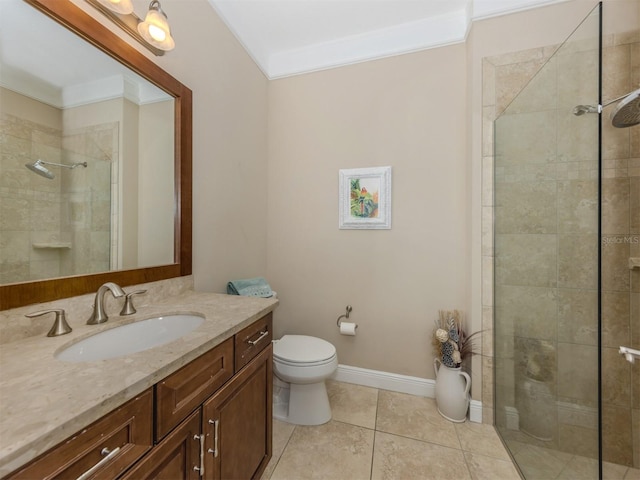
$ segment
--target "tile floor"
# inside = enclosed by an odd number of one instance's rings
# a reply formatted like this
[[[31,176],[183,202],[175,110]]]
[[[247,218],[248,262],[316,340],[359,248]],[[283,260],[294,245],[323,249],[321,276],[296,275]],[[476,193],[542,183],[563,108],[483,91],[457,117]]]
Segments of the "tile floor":
[[[414,479],[520,479],[493,427],[469,422],[458,424],[446,420],[437,413],[434,399],[398,393],[350,384],[328,381],[327,386],[332,407],[333,418],[328,424],[313,427],[294,426],[274,419],[273,457],[262,478],[276,480],[324,479],[328,480],[389,479],[409,480]]]
[[[386,480],[437,479],[517,480],[521,478],[492,426],[467,422],[458,424],[446,420],[437,413],[434,399],[410,395],[329,380],[327,386],[332,407],[333,418],[329,423],[319,426],[295,426],[274,419],[273,438],[273,457],[262,477],[263,480],[300,480],[311,479],[334,480]],[[548,480],[583,480],[592,460],[571,456],[555,456],[537,447],[523,445],[515,456],[538,458],[529,464],[538,466],[527,473],[527,479]],[[617,466],[605,468],[606,478],[618,480],[640,480],[640,470]]]

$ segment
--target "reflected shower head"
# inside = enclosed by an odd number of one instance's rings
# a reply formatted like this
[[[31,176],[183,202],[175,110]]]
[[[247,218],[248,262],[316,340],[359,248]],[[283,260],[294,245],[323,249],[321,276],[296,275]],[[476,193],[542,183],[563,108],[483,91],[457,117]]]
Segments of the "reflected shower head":
[[[621,101],[619,103],[611,114],[611,120],[614,127],[621,128],[629,127],[640,124],[640,89],[637,89],[629,94]]]
[[[43,165],[52,165],[66,168],[73,169],[79,166],[87,167],[87,162],[80,162],[69,165],[43,161],[39,159],[37,161],[29,164],[24,164],[28,169],[48,179],[52,179],[56,177],[51,171]]]
[[[52,179],[55,177],[53,173],[46,168],[41,160],[37,160],[36,162],[32,163],[25,164],[26,167],[37,174],[43,177],[48,179]]]
[[[596,106],[590,105],[576,105],[578,106],[574,107],[573,114],[577,116],[580,116],[585,114],[586,113],[599,113],[600,109]]]

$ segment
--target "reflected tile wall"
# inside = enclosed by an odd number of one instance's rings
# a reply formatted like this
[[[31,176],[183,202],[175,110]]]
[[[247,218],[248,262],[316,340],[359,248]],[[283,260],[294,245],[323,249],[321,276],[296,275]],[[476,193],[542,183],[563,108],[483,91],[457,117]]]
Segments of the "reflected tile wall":
[[[597,384],[584,370],[584,364],[597,359],[597,275],[593,245],[600,242],[602,253],[602,329],[604,380],[603,391],[604,449],[605,461],[640,467],[640,367],[623,363],[615,348],[623,343],[640,346],[640,272],[627,269],[628,256],[640,256],[640,127],[617,129],[603,121],[603,170],[598,172],[589,156],[594,138],[581,136],[575,122],[581,120],[571,116],[552,117],[543,107],[552,101],[569,105],[581,84],[565,90],[562,78],[591,78],[598,67],[592,56],[584,53],[584,45],[577,46],[556,58],[544,73],[532,80],[540,84],[519,97],[519,92],[557,48],[553,46],[483,59],[483,173],[482,180],[483,328],[493,332],[494,314],[507,320],[493,346],[494,339],[483,339],[483,355],[495,355],[494,362],[485,362],[489,369],[496,363],[506,375],[496,379],[496,394],[503,404],[495,406],[493,392],[483,386],[483,407],[490,407],[496,419],[485,416],[484,421],[494,421],[503,427],[513,426],[513,412],[504,408],[522,401],[514,381],[526,355],[527,343],[547,338],[557,340],[558,444],[568,453],[596,457],[597,414],[596,406],[591,404]],[[603,100],[616,98],[640,86],[640,31],[603,38]],[[509,128],[506,146],[494,146],[494,120],[509,106],[509,112],[518,112]],[[597,183],[599,172],[603,179],[603,239],[596,239]],[[557,151],[546,145],[530,143],[518,134],[524,129],[536,132],[532,138],[557,138]],[[534,264],[556,255],[559,273],[555,282],[546,267]],[[494,215],[521,199],[526,199],[505,217],[493,229]],[[535,235],[558,235],[554,251],[535,240]],[[495,278],[506,280],[494,297],[493,245],[501,254],[495,261]],[[534,327],[530,317],[534,304],[545,312]],[[539,245],[534,254],[526,256],[524,244]],[[557,218],[548,219],[547,213],[557,206]],[[522,280],[528,263],[533,273]],[[540,294],[543,288],[551,290],[547,295]],[[530,111],[532,105],[539,105],[538,111]],[[493,189],[500,183],[498,195]],[[520,266],[508,265],[517,260]]]
[[[60,232],[61,212],[61,204],[60,193],[61,185],[60,174],[51,180],[40,176],[25,168],[25,164],[32,163],[39,159],[60,164],[62,158],[61,147],[61,132],[57,130],[4,113],[0,117],[0,283],[10,283],[34,279],[52,278],[60,274],[60,248],[51,248],[65,241]]]

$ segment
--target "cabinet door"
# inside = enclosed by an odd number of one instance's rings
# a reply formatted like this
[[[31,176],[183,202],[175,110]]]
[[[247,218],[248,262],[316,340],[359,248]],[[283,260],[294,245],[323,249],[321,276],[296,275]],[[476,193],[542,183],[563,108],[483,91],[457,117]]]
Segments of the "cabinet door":
[[[272,417],[272,345],[269,345],[248,364],[229,382],[203,405],[203,432],[205,436],[205,477],[209,479],[244,480],[260,477],[271,457]]]
[[[200,432],[201,424],[200,409],[194,412],[174,430],[147,455],[121,478],[129,480],[148,480],[152,479],[163,480],[196,480],[200,478],[201,458]]]

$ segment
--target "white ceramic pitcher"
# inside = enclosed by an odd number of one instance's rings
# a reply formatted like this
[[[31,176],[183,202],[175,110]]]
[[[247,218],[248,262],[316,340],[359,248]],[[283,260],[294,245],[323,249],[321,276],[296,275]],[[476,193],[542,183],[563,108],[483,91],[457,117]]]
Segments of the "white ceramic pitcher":
[[[434,368],[436,376],[435,394],[438,411],[443,417],[451,421],[460,423],[465,421],[470,402],[470,392],[471,380],[468,374],[462,371],[460,367],[454,368],[448,367],[441,362],[439,358],[434,358]]]

